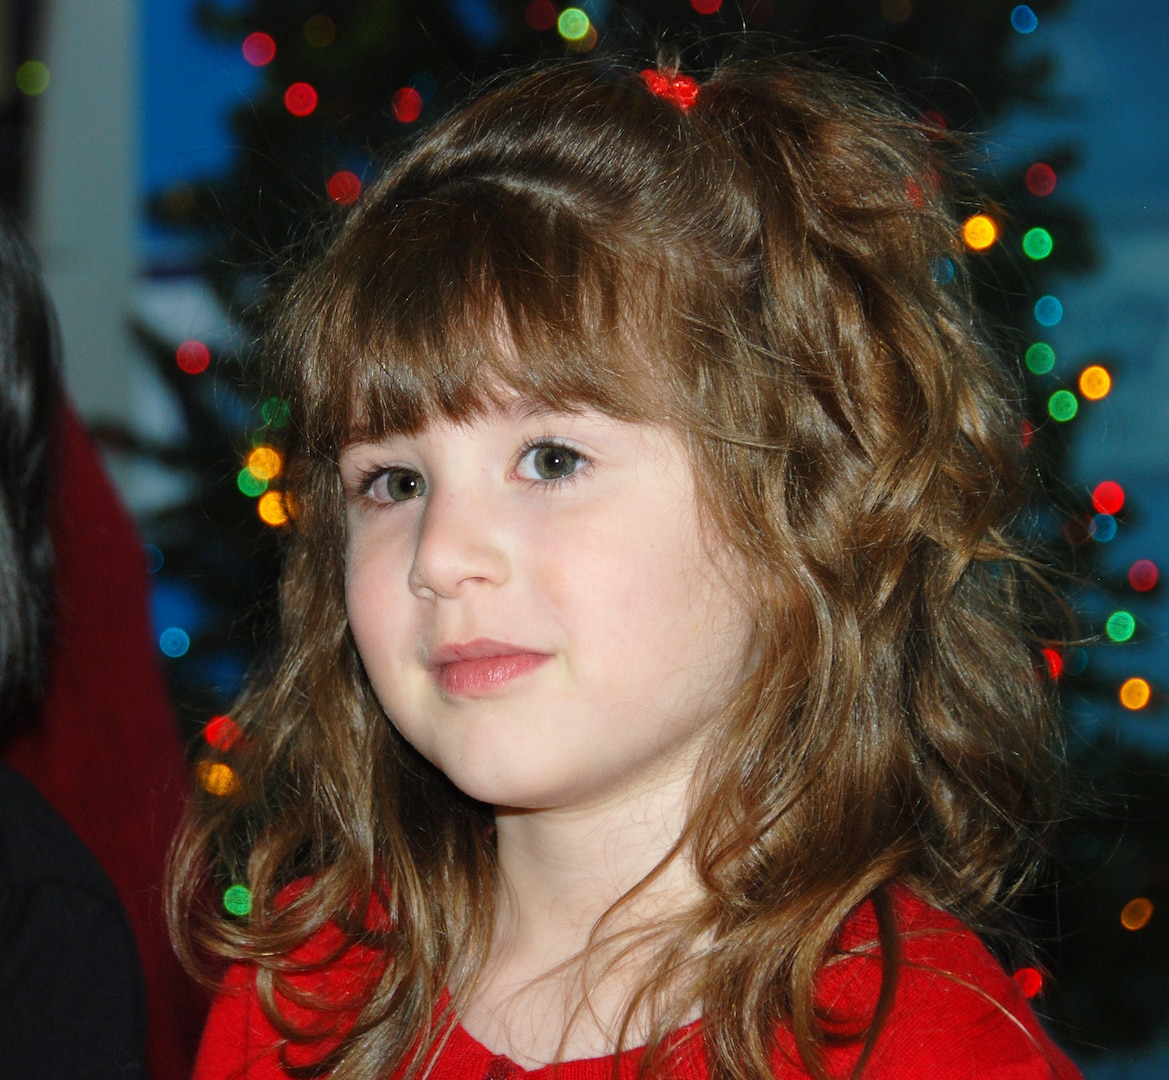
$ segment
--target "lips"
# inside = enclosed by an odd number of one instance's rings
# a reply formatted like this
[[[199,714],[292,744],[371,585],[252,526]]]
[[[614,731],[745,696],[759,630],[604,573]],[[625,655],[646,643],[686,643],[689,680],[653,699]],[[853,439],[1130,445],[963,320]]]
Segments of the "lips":
[[[429,659],[429,667],[439,687],[450,696],[474,697],[489,694],[504,687],[539,667],[551,658],[551,654],[531,650],[523,646],[486,639],[479,639],[474,641],[441,646],[432,652]]]

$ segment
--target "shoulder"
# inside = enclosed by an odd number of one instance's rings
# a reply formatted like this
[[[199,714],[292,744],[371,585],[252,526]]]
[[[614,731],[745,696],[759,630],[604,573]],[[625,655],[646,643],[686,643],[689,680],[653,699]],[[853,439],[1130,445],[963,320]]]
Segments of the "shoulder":
[[[79,1075],[137,1077],[144,1075],[145,991],[134,939],[124,910],[107,878],[84,845],[27,780],[0,764],[0,1046],[4,1047],[6,1066],[16,1074],[50,1077]]]
[[[352,940],[331,920],[280,959],[280,973],[271,978],[271,997],[277,1016],[265,1007],[258,964],[242,962],[229,966],[212,1004],[205,1027],[192,1080],[284,1080],[304,1069],[313,1069],[334,1050],[355,1021],[383,970],[383,952],[365,943]],[[370,931],[388,930],[388,920],[380,909],[372,908],[367,919]],[[304,890],[306,883],[297,883],[285,890],[276,902],[285,903]]]
[[[903,889],[895,893],[895,914],[900,934],[901,960],[895,994],[865,1071],[867,1077],[925,1078],[951,1080],[1077,1080],[1079,1072],[1046,1034],[1017,984],[974,933],[958,919],[927,904]],[[875,947],[876,921],[870,906],[864,907],[846,927],[842,939],[844,959],[825,970],[821,998],[829,1013],[855,1017],[858,1002],[870,1016],[880,989],[881,956]]]

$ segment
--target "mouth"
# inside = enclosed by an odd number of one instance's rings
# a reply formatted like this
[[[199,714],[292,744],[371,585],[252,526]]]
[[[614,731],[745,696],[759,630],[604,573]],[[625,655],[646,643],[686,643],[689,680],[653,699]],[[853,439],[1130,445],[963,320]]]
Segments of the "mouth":
[[[484,696],[505,686],[538,668],[551,658],[551,654],[530,650],[524,646],[484,639],[469,642],[444,645],[434,650],[429,657],[429,669],[438,686],[448,695],[462,697]]]

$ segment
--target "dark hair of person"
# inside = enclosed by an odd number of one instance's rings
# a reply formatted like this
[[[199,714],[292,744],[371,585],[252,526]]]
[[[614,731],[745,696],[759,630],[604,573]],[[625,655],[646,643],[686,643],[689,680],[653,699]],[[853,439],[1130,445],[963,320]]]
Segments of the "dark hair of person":
[[[49,523],[52,463],[59,392],[55,318],[43,288],[35,256],[16,224],[0,212],[0,402],[0,739],[34,720],[41,701],[52,625],[53,559]]]
[[[272,339],[272,388],[291,403],[288,498],[292,514],[282,592],[282,638],[272,664],[234,712],[245,735],[229,759],[240,783],[230,795],[201,797],[177,850],[171,902],[178,943],[190,963],[210,954],[255,962],[263,1007],[289,1039],[309,1037],[278,1014],[291,951],[334,920],[350,942],[371,940],[362,916],[370,895],[392,916],[383,971],[329,1060],[335,1079],[385,1076],[442,1037],[432,1013],[445,986],[458,998],[480,972],[491,936],[496,868],[489,809],[465,797],[403,741],[375,699],[347,626],[344,598],[345,518],[337,455],[350,441],[418,431],[434,418],[468,419],[513,396],[558,410],[595,409],[620,419],[672,425],[688,441],[706,524],[746,567],[755,663],[722,715],[718,749],[697,779],[689,823],[672,857],[693,860],[704,898],[652,932],[655,957],[625,1016],[651,1015],[647,1069],[666,1034],[700,1011],[712,1078],[770,1078],[776,1025],[788,1024],[814,1074],[827,1036],[813,996],[817,973],[834,958],[841,926],[860,903],[875,900],[890,994],[897,954],[887,890],[898,884],[979,926],[1030,874],[1060,786],[1059,726],[1034,620],[1045,586],[1015,521],[1028,495],[1018,390],[972,312],[946,149],[883,93],[800,60],[728,64],[703,79],[692,108],[650,92],[636,67],[599,59],[549,66],[496,85],[422,137],[369,188],[325,248],[283,294]],[[254,904],[246,921],[224,914],[212,886],[247,880]]]

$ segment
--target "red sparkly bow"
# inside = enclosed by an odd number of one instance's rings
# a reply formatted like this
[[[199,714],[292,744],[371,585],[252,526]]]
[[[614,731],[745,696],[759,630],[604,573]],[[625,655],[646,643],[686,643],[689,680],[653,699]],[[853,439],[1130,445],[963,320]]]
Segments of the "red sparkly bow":
[[[645,69],[641,75],[651,93],[671,102],[683,111],[689,110],[697,101],[699,88],[695,80],[689,76],[680,73],[671,77],[653,69]]]

